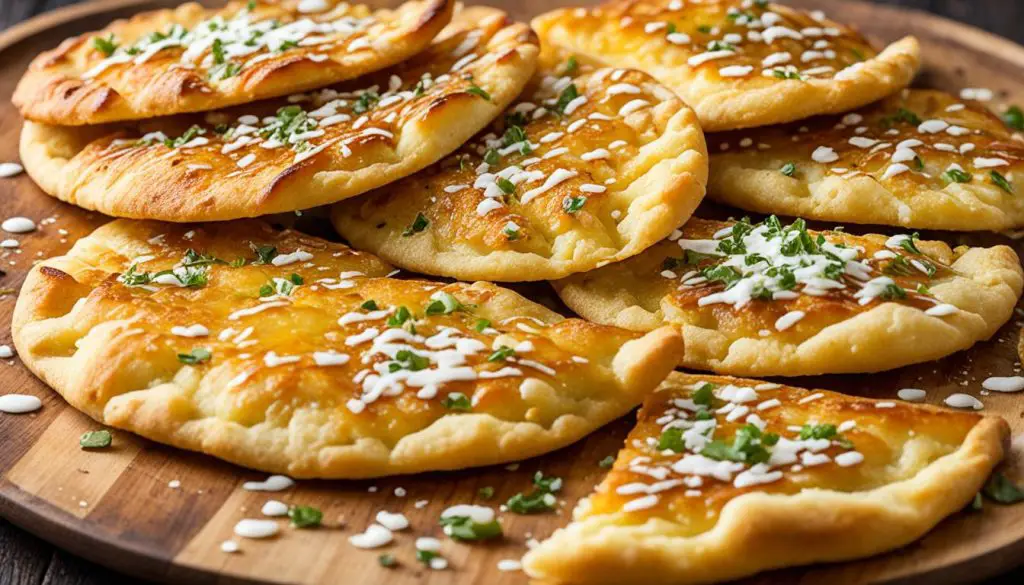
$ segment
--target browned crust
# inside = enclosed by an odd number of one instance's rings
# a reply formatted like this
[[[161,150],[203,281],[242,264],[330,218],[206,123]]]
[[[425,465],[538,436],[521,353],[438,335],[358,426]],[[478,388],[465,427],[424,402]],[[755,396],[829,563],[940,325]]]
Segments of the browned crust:
[[[28,173],[46,192],[72,204],[118,217],[179,222],[228,220],[305,209],[350,198],[421,169],[455,149],[497,115],[519,93],[533,71],[538,51],[536,35],[524,24],[513,22],[500,10],[476,7],[464,10],[428,50],[401,65],[337,87],[341,90],[361,89],[374,85],[386,86],[392,72],[415,82],[408,74],[425,68],[436,76],[448,72],[448,48],[460,36],[476,30],[489,34],[486,51],[492,61],[469,65],[463,71],[473,73],[473,83],[489,91],[489,101],[467,92],[470,81],[455,78],[438,90],[388,108],[370,112],[368,127],[383,127],[394,136],[357,132],[350,123],[327,126],[320,142],[325,149],[301,161],[289,148],[265,149],[254,143],[226,154],[207,117],[226,115],[232,120],[243,114],[270,115],[286,103],[282,98],[205,115],[184,115],[137,123],[82,127],[62,127],[26,122],[21,138],[22,160]],[[135,140],[156,128],[177,137],[194,123],[205,127],[212,142],[204,147],[173,149],[157,143],[148,146],[112,144],[115,139]],[[335,145],[343,140],[352,148],[351,158]],[[254,162],[239,168],[238,159],[252,155]],[[397,121],[387,122],[388,112],[398,113]],[[204,165],[204,169],[189,168],[194,162]]]
[[[140,13],[127,20],[118,20],[99,31],[85,33],[65,40],[55,49],[42,53],[33,61],[15,89],[12,101],[26,119],[57,125],[81,125],[140,119],[179,113],[204,111],[312,89],[353,78],[394,65],[423,50],[450,20],[454,9],[455,0],[421,0],[408,3],[393,11],[393,19],[402,20],[404,12],[417,11],[413,24],[380,48],[354,56],[343,47],[328,52],[330,59],[316,63],[305,58],[307,51],[259,62],[236,77],[211,85],[197,72],[179,68],[168,68],[166,59],[153,59],[117,74],[87,80],[81,77],[93,63],[83,64],[82,54],[91,51],[87,44],[92,38],[113,33],[134,32],[135,37],[177,22],[196,22],[218,11],[204,9],[196,3],[182,4],[179,8]],[[235,1],[222,10],[231,15],[245,4]],[[277,0],[263,4],[280,4]]]

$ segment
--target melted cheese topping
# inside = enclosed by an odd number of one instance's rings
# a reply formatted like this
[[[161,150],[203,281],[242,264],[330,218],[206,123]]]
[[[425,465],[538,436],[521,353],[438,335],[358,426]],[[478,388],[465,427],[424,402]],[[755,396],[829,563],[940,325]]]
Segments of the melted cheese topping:
[[[808,488],[852,492],[866,491],[911,477],[937,459],[957,449],[980,416],[904,404],[883,403],[826,392],[805,390],[768,383],[711,376],[685,376],[681,383],[655,393],[646,402],[611,471],[578,518],[626,511],[625,522],[640,524],[655,516],[675,523],[683,535],[699,534],[713,527],[723,506],[732,499],[753,491],[777,494],[795,494]]]
[[[337,431],[349,437],[372,435],[390,445],[450,412],[488,413],[502,420],[529,421],[546,427],[578,405],[618,390],[610,362],[620,345],[637,336],[604,327],[594,333],[615,341],[602,350],[591,346],[579,320],[539,320],[535,314],[510,314],[507,299],[488,305],[497,295],[510,294],[497,288],[384,278],[391,268],[370,256],[318,239],[236,221],[208,231],[161,224],[118,223],[115,228],[138,232],[124,237],[118,249],[107,252],[76,286],[90,286],[72,311],[75,326],[83,334],[121,315],[130,317],[128,338],[145,344],[151,364],[202,382],[195,390],[195,403],[204,415],[249,425],[268,419],[285,428],[291,416],[313,416],[316,411],[340,411],[351,424]],[[73,347],[53,347],[54,352],[74,351]],[[90,250],[100,245],[86,238]],[[588,352],[584,360],[575,351]]]
[[[98,35],[92,45],[93,50],[86,54],[86,70],[81,76],[86,79],[100,78],[104,75],[152,61],[160,64],[204,71],[208,80],[215,83],[238,75],[256,63],[278,58],[288,52],[290,57],[298,54],[314,61],[326,51],[345,51],[352,52],[370,49],[370,38],[366,33],[372,26],[381,24],[364,5],[338,4],[320,14],[304,14],[302,6],[294,7],[254,2],[248,5],[235,3],[188,27],[175,23],[162,30],[146,31],[135,38],[118,38],[112,33],[108,36]],[[399,27],[397,23],[377,27],[377,34]]]
[[[640,72],[620,69],[593,70],[570,61],[538,75],[519,101],[496,124],[441,163],[380,191],[378,196],[357,207],[364,223],[404,228],[412,223],[412,215],[421,214],[426,226],[440,234],[433,242],[455,242],[483,253],[495,250],[512,250],[550,257],[564,235],[583,230],[597,247],[622,248],[626,236],[614,227],[628,211],[630,199],[616,195],[644,171],[628,165],[664,131],[664,120],[679,107],[677,98]]]
[[[1016,179],[1024,169],[1024,148],[995,115],[976,103],[965,103],[944,92],[929,90],[907,90],[874,105],[840,116],[826,116],[778,127],[713,134],[709,136],[709,151],[720,157],[743,157],[746,165],[761,169],[768,165],[781,172],[780,160],[794,165],[785,173],[795,178],[811,180],[823,173],[846,178],[867,175],[894,191],[929,189],[940,190],[954,184],[969,186],[987,186],[992,189],[1014,192]]]
[[[821,12],[808,13],[771,3],[748,0],[713,0],[697,2],[677,0],[663,0],[652,3],[619,3],[571,13],[577,19],[618,19],[620,28],[642,38],[646,44],[661,38],[664,50],[683,55],[686,66],[715,78],[764,78],[768,80],[841,78],[863,61],[877,55],[866,39],[851,29],[827,19]]]
[[[424,53],[394,69],[337,87],[289,96],[286,101],[240,106],[233,109],[145,124],[146,132],[135,136],[110,138],[98,141],[89,146],[101,157],[128,157],[174,150],[189,161],[186,173],[212,172],[228,176],[255,175],[267,167],[291,167],[313,158],[318,166],[344,172],[359,169],[392,156],[400,140],[403,127],[410,122],[427,118],[433,110],[461,93],[469,99],[490,99],[486,88],[480,88],[473,82],[474,72],[491,67],[514,47],[515,40],[487,48],[487,40],[502,27],[491,20],[486,29],[466,27],[435,43]]]
[[[927,289],[931,281],[952,275],[947,260],[925,255],[915,239],[904,234],[887,239],[855,236],[839,232],[815,232],[804,229],[802,219],[787,227],[773,217],[762,224],[731,223],[692,219],[667,242],[661,243],[647,270],[659,272],[654,277],[665,290],[668,316],[711,329],[721,329],[712,324],[726,321],[755,336],[769,334],[775,338],[796,342],[882,302],[903,302],[940,316],[950,313],[948,307],[932,297]]]

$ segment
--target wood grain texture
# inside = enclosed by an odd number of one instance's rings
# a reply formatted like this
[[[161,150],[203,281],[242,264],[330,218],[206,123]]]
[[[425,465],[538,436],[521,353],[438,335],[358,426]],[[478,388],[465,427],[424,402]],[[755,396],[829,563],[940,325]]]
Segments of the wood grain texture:
[[[197,454],[185,453],[117,432],[112,452],[83,453],[76,444],[82,430],[99,426],[68,408],[61,399],[32,377],[16,359],[0,362],[0,393],[32,393],[44,400],[44,409],[32,415],[0,417],[0,515],[76,554],[138,576],[170,582],[437,583],[525,583],[522,573],[497,573],[496,561],[521,556],[530,537],[542,538],[567,521],[568,509],[601,478],[597,462],[617,449],[630,426],[632,416],[612,424],[577,445],[521,465],[515,472],[499,468],[362,482],[306,482],[278,495],[245,492],[240,483],[263,476]],[[1024,506],[1009,508],[988,505],[981,513],[956,515],[913,546],[867,561],[775,572],[747,580],[756,583],[975,582],[1020,564],[1024,547]],[[997,88],[1001,101],[1024,100],[1024,48],[935,17],[853,2],[798,0],[794,4],[819,7],[885,41],[913,32],[925,42],[927,67],[920,84],[954,90],[968,85]],[[982,380],[991,375],[1011,375],[1019,369],[1015,352],[1020,323],[1010,323],[992,341],[942,361],[875,376],[824,377],[797,382],[877,398],[892,398],[899,387],[925,388],[933,404],[955,391],[977,394]],[[469,546],[445,540],[444,553],[453,566],[449,571],[429,571],[415,561],[412,543],[416,536],[441,534],[436,518],[451,503],[474,502],[495,505],[528,488],[535,470],[568,478],[559,513],[532,517],[502,515],[508,537],[500,543]],[[20,120],[8,100],[18,75],[34,54],[75,32],[97,28],[114,18],[162,3],[133,0],[105,0],[93,5],[80,5],[0,34],[0,161],[16,160]],[[21,249],[0,252],[0,289],[18,289],[33,259],[62,254],[76,240],[107,220],[46,198],[24,175],[0,181],[0,216],[26,215],[41,223],[39,232],[19,237]],[[118,583],[114,575],[89,576],[74,557],[52,553],[38,541],[29,541],[16,565],[3,562],[11,553],[2,536],[13,528],[0,520],[0,583]],[[241,541],[243,553],[229,556],[218,549],[239,518],[260,516],[258,509],[270,497],[289,503],[318,505],[326,512],[324,528],[306,531],[285,528],[278,537],[265,541]],[[377,551],[360,551],[347,544],[347,537],[362,530],[380,509],[405,512],[413,523],[388,550],[402,566],[389,572],[377,566]],[[983,396],[988,411],[1005,414],[1018,437],[1010,472],[1019,481],[1024,479],[1024,395]],[[506,1],[507,9],[523,19],[556,5],[551,0]],[[0,295],[0,344],[10,344],[9,326],[15,295]],[[996,235],[926,234],[956,243],[989,244],[1008,240]],[[494,486],[495,497],[485,503],[475,495],[482,486]],[[1012,19],[1014,9],[999,1],[1000,14]],[[302,226],[322,234],[325,226],[313,223]],[[549,290],[533,288],[527,293],[549,297]],[[707,208],[706,213],[729,214],[728,210]],[[420,499],[429,501],[421,510],[412,504]],[[167,486],[172,479],[182,482],[178,490]],[[394,494],[399,486],[408,493],[403,498]],[[1024,243],[1009,242],[1022,254]]]

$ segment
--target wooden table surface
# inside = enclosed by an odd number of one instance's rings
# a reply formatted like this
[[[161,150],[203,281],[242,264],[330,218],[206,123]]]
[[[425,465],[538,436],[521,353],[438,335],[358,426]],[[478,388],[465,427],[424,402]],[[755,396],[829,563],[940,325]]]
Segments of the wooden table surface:
[[[140,582],[136,579],[124,576],[69,554],[23,531],[0,517],[0,585],[116,585]],[[928,11],[974,25],[1024,44],[1024,3],[1018,0],[874,0],[880,3],[899,5]],[[65,5],[74,4],[77,0],[0,0],[0,30],[36,15]],[[987,585],[1024,583],[1024,567],[1012,574],[990,581]]]

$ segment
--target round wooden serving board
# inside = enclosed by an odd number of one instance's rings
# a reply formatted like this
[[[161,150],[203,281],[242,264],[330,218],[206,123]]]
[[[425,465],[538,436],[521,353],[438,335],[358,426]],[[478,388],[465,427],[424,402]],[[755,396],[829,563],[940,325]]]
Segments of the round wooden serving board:
[[[242,482],[266,477],[205,456],[172,449],[115,430],[114,448],[88,453],[78,447],[80,433],[100,426],[67,406],[59,396],[33,377],[16,358],[0,362],[0,393],[28,393],[42,398],[45,408],[32,415],[0,415],[0,515],[74,553],[133,575],[174,583],[218,583],[499,584],[526,583],[524,574],[498,572],[497,561],[521,558],[529,538],[543,539],[569,519],[571,507],[603,477],[597,461],[617,451],[632,422],[632,416],[606,427],[579,444],[508,470],[503,467],[373,481],[331,482],[306,481],[285,492],[267,494],[242,490]],[[864,561],[766,573],[747,582],[763,584],[901,582],[923,579],[929,584],[977,581],[1019,565],[1024,548],[1024,505],[1006,508],[987,501],[983,512],[956,514],[919,542],[893,553]],[[1024,48],[971,28],[925,14],[852,2],[801,0],[794,4],[822,9],[842,21],[853,23],[881,42],[914,33],[923,41],[927,65],[918,84],[956,91],[963,87],[989,87],[997,92],[996,106],[1024,99]],[[34,260],[58,255],[107,219],[47,198],[26,175],[0,180],[0,215],[33,217],[41,229],[20,238],[21,249],[0,251],[0,344],[11,344],[9,326],[18,288]],[[1020,322],[1008,324],[992,341],[943,360],[882,375],[816,378],[795,383],[891,400],[900,387],[924,388],[932,404],[957,391],[979,395],[984,378],[1019,374],[1017,347]],[[171,3],[152,0],[103,0],[43,15],[0,34],[0,161],[17,161],[21,118],[8,100],[29,59],[70,35],[99,28],[112,19]],[[468,546],[445,540],[443,553],[452,565],[448,571],[430,571],[415,560],[412,542],[419,535],[441,536],[437,518],[448,504],[471,502],[496,505],[528,487],[536,470],[566,478],[560,513],[537,516],[502,515],[506,538],[498,543]],[[277,538],[262,541],[240,539],[241,553],[225,554],[219,548],[239,519],[258,516],[261,505],[271,497],[290,503],[314,505],[325,511],[325,526],[315,530],[284,530]],[[364,529],[380,509],[405,513],[413,524],[387,549],[401,564],[392,570],[378,566],[378,551],[362,551],[348,544],[347,537]],[[1024,393],[981,396],[987,411],[1007,418],[1017,440],[1006,472],[1019,482],[1024,479]],[[496,0],[517,18],[525,19],[569,0]],[[991,235],[926,234],[958,243],[1014,243],[1008,238]],[[496,496],[485,503],[476,494],[483,486],[494,486]],[[531,296],[553,297],[544,286],[526,289]]]

